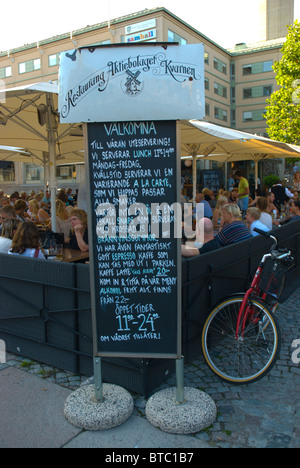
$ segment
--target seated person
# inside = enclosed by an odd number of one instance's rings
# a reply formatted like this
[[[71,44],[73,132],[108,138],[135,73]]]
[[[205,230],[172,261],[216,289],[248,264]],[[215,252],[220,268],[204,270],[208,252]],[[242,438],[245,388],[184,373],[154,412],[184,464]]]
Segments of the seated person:
[[[12,244],[12,240],[15,233],[20,222],[18,219],[14,218],[8,218],[3,221],[0,239],[0,253],[8,253],[11,248]]]
[[[260,221],[261,215],[261,213],[259,209],[255,207],[249,207],[246,213],[246,221],[250,231],[253,236],[256,236],[261,235],[253,230],[256,228],[262,230],[260,231],[268,232],[270,229],[264,224]]]
[[[51,207],[51,192],[48,190],[46,190],[44,198],[42,200],[43,206],[44,204],[45,209],[49,210]]]
[[[268,203],[268,207],[266,211],[267,213],[271,215],[276,213],[275,219],[279,213],[279,211],[276,207],[274,203],[275,199],[275,196],[273,192],[269,192],[266,194],[266,198]]]
[[[75,208],[73,208],[70,213],[70,219],[73,232],[69,238],[65,239],[65,244],[69,245],[72,249],[79,250],[83,252],[89,252],[88,239],[87,216],[86,211]]]
[[[213,218],[213,214],[212,209],[209,203],[205,200],[204,201],[204,196],[205,195],[198,193],[195,198],[196,206],[194,212],[194,219],[200,219],[204,217],[207,218],[211,219]]]
[[[64,234],[64,238],[69,238],[70,234],[71,226],[70,216],[69,212],[66,207],[65,203],[61,200],[59,198],[56,202],[56,223],[57,227],[56,231],[59,233],[63,233]]]
[[[238,190],[237,188],[233,188],[230,193],[230,196],[228,200],[230,204],[231,203],[237,204],[238,202]]]
[[[10,205],[10,201],[9,200],[6,196],[2,196],[1,198],[0,196],[0,208],[1,208],[7,205]]]
[[[290,221],[298,221],[300,218],[300,200],[293,200],[291,203],[292,218],[291,216]]]
[[[27,212],[31,220],[32,221],[36,223],[43,223],[47,221],[50,221],[50,217],[47,212],[43,209],[39,207],[38,201],[34,199],[31,199],[28,203],[28,212]]]
[[[31,219],[30,218],[28,214],[26,213],[27,209],[27,204],[23,199],[19,199],[15,202],[14,207],[16,214],[17,219],[18,219],[23,222],[23,221],[27,221]]]
[[[253,237],[247,228],[241,220],[242,215],[241,211],[237,205],[233,204],[228,204],[223,206],[221,212],[222,213],[221,220],[221,224],[224,226],[220,232],[216,235],[216,239],[220,247],[222,247],[240,242],[247,239],[251,239]]]
[[[197,228],[197,234],[195,242],[188,242],[184,245],[181,246],[181,252],[182,256],[187,257],[192,257],[212,251],[218,249],[219,245],[214,238],[213,233],[213,225],[212,221],[208,218],[203,218],[198,221]]]
[[[5,219],[10,218],[16,218],[16,213],[14,207],[10,205],[6,205],[0,208],[0,233],[1,235],[2,224]]]
[[[213,214],[213,223],[214,229],[218,229],[220,227],[221,215],[221,208],[226,204],[228,204],[228,198],[223,196],[220,196],[218,199],[216,207]]]
[[[30,222],[21,222],[18,227],[13,237],[11,250],[7,253],[13,255],[21,255],[25,257],[37,258],[42,259],[46,259],[40,250],[40,243],[39,232],[37,227],[34,223],[29,221]]]
[[[268,230],[272,230],[273,226],[272,220],[272,216],[267,212],[268,208],[268,202],[266,198],[267,197],[259,197],[257,198],[256,207],[260,210],[261,214],[260,221],[267,226]]]

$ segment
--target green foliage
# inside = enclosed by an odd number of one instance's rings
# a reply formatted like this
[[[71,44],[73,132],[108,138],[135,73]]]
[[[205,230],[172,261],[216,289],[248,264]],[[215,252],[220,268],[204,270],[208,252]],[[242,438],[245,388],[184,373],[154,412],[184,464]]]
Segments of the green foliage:
[[[268,105],[265,116],[269,127],[268,132],[270,138],[272,139],[294,144],[300,144],[300,46],[300,23],[296,20],[294,25],[290,26],[286,41],[282,49],[283,56],[281,60],[275,63],[273,68],[276,73],[276,79],[280,89],[272,94],[270,99],[267,101]]]
[[[268,175],[269,176],[264,177],[263,182],[263,186],[266,187],[270,188],[279,181],[279,177],[272,174]]]

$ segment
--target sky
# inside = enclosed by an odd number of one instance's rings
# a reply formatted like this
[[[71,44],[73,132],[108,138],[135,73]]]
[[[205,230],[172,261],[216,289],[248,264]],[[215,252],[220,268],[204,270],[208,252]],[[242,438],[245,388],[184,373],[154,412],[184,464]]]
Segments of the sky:
[[[52,0],[48,3],[40,0],[13,0],[2,2],[1,8],[0,51],[5,51],[71,31],[119,17],[143,10],[163,6],[213,41],[225,48],[229,48],[239,42],[253,43],[258,41],[259,15],[259,0],[138,0],[88,0],[84,2],[77,0]],[[300,0],[295,0],[295,19],[300,19]]]

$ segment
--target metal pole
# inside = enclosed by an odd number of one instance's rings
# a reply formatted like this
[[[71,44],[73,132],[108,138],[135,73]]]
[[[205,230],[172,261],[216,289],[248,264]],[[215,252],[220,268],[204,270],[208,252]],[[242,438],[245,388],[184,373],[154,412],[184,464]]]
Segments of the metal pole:
[[[97,402],[102,403],[103,403],[104,400],[103,391],[102,374],[101,369],[101,358],[97,357],[94,357],[94,370],[95,398]]]
[[[195,199],[196,198],[197,182],[197,159],[196,155],[193,155],[193,205],[195,208],[196,204]]]
[[[181,358],[176,360],[176,403],[179,404],[183,404],[185,400],[184,399],[184,357],[182,356]]]
[[[48,122],[47,129],[48,127],[49,155],[49,182],[51,194],[51,217],[52,231],[56,232],[56,153],[55,130],[55,117],[53,114],[53,98],[51,94],[47,94],[47,107],[48,111],[47,114],[48,118]]]

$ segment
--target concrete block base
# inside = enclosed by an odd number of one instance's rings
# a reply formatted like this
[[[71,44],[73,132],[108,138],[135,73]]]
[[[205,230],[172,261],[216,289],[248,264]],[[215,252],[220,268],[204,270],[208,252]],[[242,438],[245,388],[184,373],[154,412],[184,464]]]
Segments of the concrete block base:
[[[194,388],[189,388],[185,387],[184,392],[185,400],[183,404],[176,403],[176,388],[169,388],[161,391],[153,395],[149,400],[146,406],[146,416],[149,422],[154,426],[159,428],[164,432],[176,434],[189,434],[199,432],[207,428],[215,422],[217,415],[217,409],[215,404],[210,396]]]
[[[64,408],[64,413],[66,418],[73,426],[90,431],[96,431],[110,429],[118,426],[122,424],[132,415],[134,407],[132,396],[124,389],[118,386],[109,384],[103,384],[103,390],[104,402],[99,402],[95,400],[95,385],[84,386],[71,394],[66,401]]]

